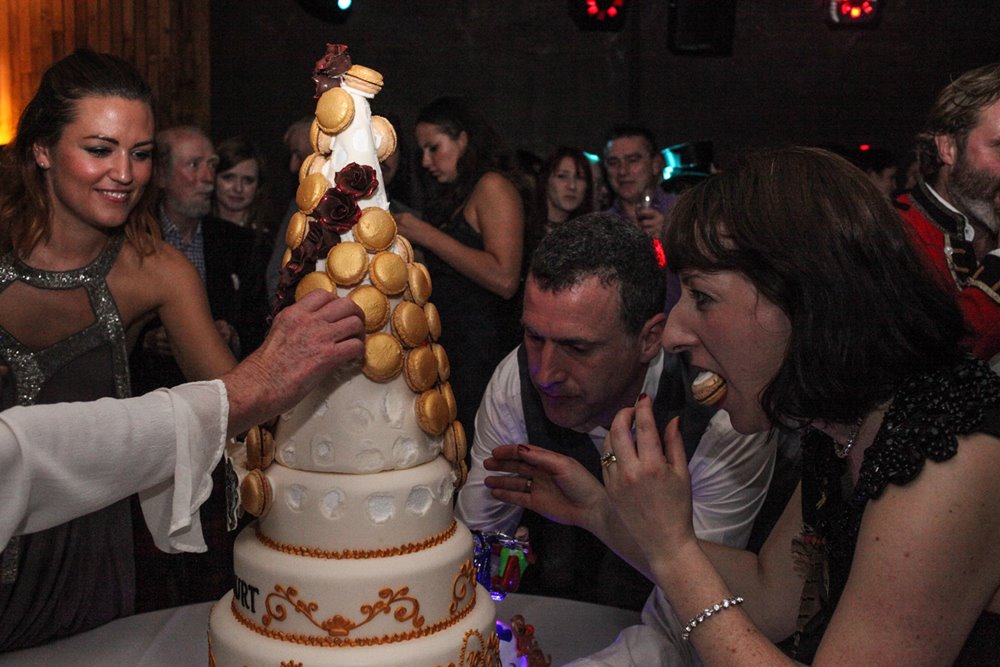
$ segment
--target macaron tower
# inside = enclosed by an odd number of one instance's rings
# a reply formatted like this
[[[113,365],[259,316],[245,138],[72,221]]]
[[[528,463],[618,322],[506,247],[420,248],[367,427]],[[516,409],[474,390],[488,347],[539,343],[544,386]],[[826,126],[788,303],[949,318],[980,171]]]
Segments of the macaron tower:
[[[447,353],[438,342],[442,326],[431,297],[431,278],[406,239],[398,235],[381,179],[379,161],[395,150],[396,132],[386,119],[371,114],[370,103],[384,82],[377,70],[352,64],[346,46],[331,44],[314,69],[317,105],[310,138],[314,152],[303,162],[296,198],[298,209],[290,221],[280,282],[274,301],[275,312],[317,288],[354,300],[364,313],[366,333],[364,363],[338,369],[273,426],[258,426],[229,448],[230,488],[238,491],[238,505],[258,519],[237,537],[234,560],[236,587],[213,608],[210,624],[210,663],[221,665],[378,665],[499,664],[494,608],[488,594],[476,584],[471,534],[453,518],[451,498],[466,477],[466,438],[456,410]]]

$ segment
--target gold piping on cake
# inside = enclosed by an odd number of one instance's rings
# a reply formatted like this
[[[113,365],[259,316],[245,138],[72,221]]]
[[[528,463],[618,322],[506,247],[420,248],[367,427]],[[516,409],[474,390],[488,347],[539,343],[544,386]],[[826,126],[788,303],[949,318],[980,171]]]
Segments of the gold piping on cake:
[[[267,611],[262,618],[263,625],[268,626],[274,621],[284,621],[287,616],[285,605],[280,602],[272,602],[275,598],[286,601],[298,612],[303,615],[316,627],[327,632],[329,636],[348,637],[353,630],[370,622],[379,614],[389,614],[396,603],[401,603],[392,615],[397,621],[403,623],[411,621],[414,628],[421,628],[426,620],[419,614],[420,604],[418,600],[408,595],[409,587],[405,586],[396,591],[386,587],[377,593],[381,599],[375,603],[362,605],[360,611],[366,617],[359,622],[352,621],[339,614],[318,623],[312,613],[318,610],[319,605],[314,602],[305,602],[298,599],[298,588],[275,585],[275,590],[267,596],[265,603]]]
[[[409,543],[400,546],[383,549],[365,550],[355,549],[334,551],[311,547],[286,544],[275,540],[263,534],[259,524],[255,524],[255,535],[260,542],[267,547],[276,551],[305,557],[340,560],[345,559],[365,559],[391,557],[416,553],[441,544],[451,538],[456,533],[457,525],[453,518],[451,525],[445,531],[420,542]]]
[[[468,615],[474,608],[476,604],[471,604],[456,615],[434,624],[403,633],[397,633],[375,637],[350,638],[306,635],[299,633],[289,633],[260,627],[254,623],[252,619],[244,617],[237,607],[235,597],[231,603],[231,611],[238,622],[250,630],[260,635],[273,639],[304,645],[324,647],[355,647],[372,646],[409,641],[434,634],[455,625]]]

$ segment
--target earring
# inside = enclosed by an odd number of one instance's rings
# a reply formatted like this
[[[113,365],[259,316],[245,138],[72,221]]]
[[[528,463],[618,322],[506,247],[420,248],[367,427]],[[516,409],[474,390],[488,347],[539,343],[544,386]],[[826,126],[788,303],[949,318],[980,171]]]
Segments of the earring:
[[[43,170],[48,170],[50,167],[48,161],[37,160],[36,163],[39,168]]]

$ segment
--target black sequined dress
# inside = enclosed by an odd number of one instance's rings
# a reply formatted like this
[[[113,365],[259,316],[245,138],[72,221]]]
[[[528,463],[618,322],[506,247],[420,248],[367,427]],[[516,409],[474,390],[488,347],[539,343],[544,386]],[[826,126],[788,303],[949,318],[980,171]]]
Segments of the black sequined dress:
[[[0,386],[0,407],[72,401],[88,401],[107,396],[126,397],[130,394],[124,328],[105,279],[121,249],[123,236],[113,238],[99,256],[85,268],[61,273],[32,269],[9,254],[0,259],[0,355],[11,370]],[[93,628],[114,618],[133,613],[135,581],[129,501],[125,500],[60,526],[11,540],[0,556],[0,651],[23,648]],[[79,447],[100,447],[101,442],[80,442]],[[109,471],[113,474],[128,474],[128,471]]]
[[[865,508],[870,499],[877,499],[889,484],[904,485],[918,477],[926,462],[948,461],[958,451],[957,435],[981,432],[1000,437],[1000,379],[983,361],[968,359],[951,369],[909,378],[897,392],[872,445],[865,451],[857,485],[853,485],[846,461],[836,457],[830,437],[813,430],[803,437],[802,497],[804,532],[798,547],[800,563],[810,571],[804,592],[797,651],[790,649],[798,660],[810,663],[847,582]],[[1000,615],[983,612],[954,665],[1000,665]]]

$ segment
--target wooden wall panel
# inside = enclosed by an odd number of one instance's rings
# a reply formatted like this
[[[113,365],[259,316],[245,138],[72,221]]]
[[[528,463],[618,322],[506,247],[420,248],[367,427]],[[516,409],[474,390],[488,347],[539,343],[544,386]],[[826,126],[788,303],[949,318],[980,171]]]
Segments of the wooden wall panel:
[[[82,46],[119,55],[134,63],[150,84],[157,100],[155,112],[158,128],[178,124],[194,124],[209,129],[210,107],[209,0],[0,0],[0,146],[13,139],[19,114],[34,93],[43,73],[53,62]]]

